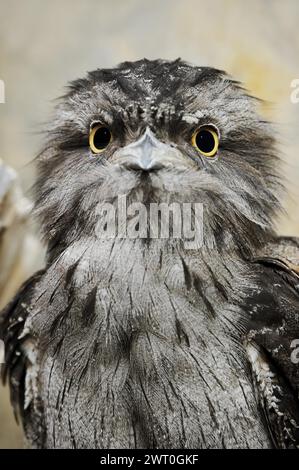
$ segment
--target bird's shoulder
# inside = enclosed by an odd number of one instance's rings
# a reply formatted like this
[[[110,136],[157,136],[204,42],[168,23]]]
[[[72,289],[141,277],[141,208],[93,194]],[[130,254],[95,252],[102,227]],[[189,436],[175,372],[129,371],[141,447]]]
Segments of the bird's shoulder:
[[[257,285],[247,300],[247,308],[250,313],[249,320],[249,326],[245,340],[246,349],[250,363],[258,399],[263,410],[268,427],[275,445],[282,448],[299,447],[299,239],[294,238],[278,237],[259,251],[252,261],[257,265],[259,272],[259,277]]]
[[[4,363],[1,369],[1,377],[4,384],[8,382],[10,390],[10,397],[14,412],[17,422],[21,419],[26,435],[30,437],[31,445],[39,447],[42,437],[42,407],[34,381],[36,374],[37,361],[36,358],[36,345],[34,340],[26,329],[26,321],[30,313],[30,309],[31,301],[36,285],[44,274],[44,269],[36,273],[25,282],[8,305],[0,313],[0,338],[4,341],[5,354]]]
[[[292,272],[295,277],[299,279],[299,238],[293,237],[276,237],[257,251],[256,255],[254,259],[257,262],[263,263],[270,266],[281,268],[281,272],[286,271]]]

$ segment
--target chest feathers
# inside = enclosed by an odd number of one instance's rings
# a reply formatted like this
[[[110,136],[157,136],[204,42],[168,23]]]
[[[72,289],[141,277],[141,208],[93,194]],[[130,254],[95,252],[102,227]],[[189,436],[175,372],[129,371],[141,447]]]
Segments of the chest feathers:
[[[246,328],[246,313],[239,308],[246,283],[246,267],[240,260],[204,252],[196,256],[159,240],[147,246],[142,240],[105,240],[101,244],[77,243],[67,249],[52,265],[36,291],[36,301],[28,326],[40,342],[45,353],[41,359],[43,396],[46,403],[47,427],[52,430],[49,446],[77,445],[76,440],[79,432],[81,446],[114,447],[261,447],[269,445],[257,408],[241,338]],[[58,425],[63,431],[54,433]]]

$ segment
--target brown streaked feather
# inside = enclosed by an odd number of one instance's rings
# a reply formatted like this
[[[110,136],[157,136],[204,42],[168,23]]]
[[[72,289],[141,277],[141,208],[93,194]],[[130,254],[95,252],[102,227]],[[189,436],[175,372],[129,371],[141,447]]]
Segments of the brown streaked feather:
[[[299,365],[292,362],[291,357],[291,345],[293,339],[299,338],[299,240],[295,238],[278,238],[263,248],[254,262],[260,263],[270,269],[269,274],[281,279],[281,286],[277,294],[277,306],[272,309],[277,311],[273,316],[272,324],[253,317],[250,330],[245,343],[260,404],[264,414],[274,445],[279,448],[299,448]],[[286,299],[292,307],[288,309]]]
[[[34,287],[44,273],[44,270],[40,270],[27,280],[21,287],[10,303],[4,308],[0,314],[0,336],[3,340],[5,345],[5,362],[1,370],[1,377],[4,385],[9,381],[11,402],[14,410],[15,417],[18,423],[20,417],[24,427],[29,426],[33,418],[32,407],[30,406],[25,410],[24,404],[25,402],[25,382],[27,366],[27,359],[24,352],[23,346],[28,339],[28,335],[23,332],[25,323],[29,313],[28,308]]]

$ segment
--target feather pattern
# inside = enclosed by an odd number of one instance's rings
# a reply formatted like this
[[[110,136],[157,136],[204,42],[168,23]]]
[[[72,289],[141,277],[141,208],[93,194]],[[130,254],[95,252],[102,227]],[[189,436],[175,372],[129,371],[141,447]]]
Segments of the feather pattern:
[[[274,253],[285,242],[275,239],[272,218],[280,207],[278,190],[281,184],[277,168],[277,154],[271,128],[257,113],[256,102],[242,87],[223,72],[206,67],[195,67],[182,61],[144,61],[126,62],[116,68],[97,70],[72,83],[57,107],[47,133],[46,145],[38,157],[38,176],[35,188],[35,212],[48,247],[46,269],[28,282],[2,316],[1,335],[8,346],[4,377],[9,376],[13,404],[21,414],[27,438],[34,447],[53,448],[261,448],[297,446],[297,434],[298,376],[289,359],[289,342],[298,330],[298,292],[294,270],[295,259],[277,258],[275,262],[267,250],[271,244]],[[98,227],[102,222],[102,207],[108,202],[118,211],[118,195],[126,196],[128,204],[141,203],[148,209],[151,203],[202,203],[204,208],[204,245],[199,249],[187,249],[181,239],[115,237],[107,240],[98,236]],[[146,174],[126,168],[120,161],[124,153],[150,129],[169,152],[163,169]],[[208,124],[215,126],[220,134],[219,152],[214,159],[203,158],[189,142],[196,128]],[[111,129],[114,138],[101,156],[92,154],[88,144],[89,129],[93,122],[102,122]]]

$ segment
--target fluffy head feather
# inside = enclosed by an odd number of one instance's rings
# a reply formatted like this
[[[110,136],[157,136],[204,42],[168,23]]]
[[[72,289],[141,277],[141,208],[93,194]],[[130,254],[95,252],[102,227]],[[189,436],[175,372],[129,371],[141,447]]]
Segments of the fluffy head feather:
[[[221,250],[233,249],[248,254],[271,235],[273,214],[279,206],[277,196],[278,180],[275,143],[269,124],[256,113],[256,100],[248,95],[238,83],[230,79],[224,72],[206,67],[196,67],[180,61],[144,60],[135,62],[125,62],[112,69],[101,69],[88,73],[86,78],[72,82],[66,95],[61,99],[49,128],[47,142],[38,159],[38,177],[35,189],[37,212],[41,220],[43,232],[53,252],[57,252],[80,236],[93,231],[97,221],[99,204],[107,201],[114,202],[119,194],[126,194],[131,202],[199,202],[204,204],[204,240],[206,245]],[[140,172],[131,171],[116,164],[115,159],[120,149],[140,138],[148,126],[158,139],[176,150],[181,155],[180,166],[170,165],[144,178]],[[214,124],[220,132],[220,145],[217,158],[212,160],[200,156],[190,143],[192,134],[197,127],[205,124]],[[93,121],[101,121],[111,128],[114,138],[108,150],[100,155],[93,155],[89,149],[88,138],[90,126]]]

